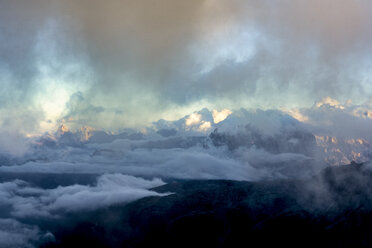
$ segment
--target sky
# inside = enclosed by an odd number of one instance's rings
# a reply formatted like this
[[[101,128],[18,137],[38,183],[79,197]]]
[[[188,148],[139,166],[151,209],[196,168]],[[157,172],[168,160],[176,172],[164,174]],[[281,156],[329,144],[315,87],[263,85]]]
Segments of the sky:
[[[157,1],[111,0],[107,1],[91,0],[31,0],[0,0],[0,125],[2,130],[31,135],[53,130],[62,122],[77,128],[83,125],[114,131],[126,127],[142,127],[160,119],[174,120],[205,107],[212,109],[288,109],[310,107],[317,101],[328,96],[343,103],[350,99],[354,104],[361,104],[372,98],[371,76],[370,69],[372,65],[370,47],[372,35],[370,28],[372,4],[368,1],[357,0],[271,1],[228,1],[206,0],[177,1],[169,0]]]
[[[54,234],[40,225],[39,220],[56,223],[69,213],[85,212],[118,204],[124,204],[148,196],[165,197],[173,193],[160,194],[151,189],[174,179],[225,179],[243,181],[253,181],[311,177],[327,166],[364,162],[371,170],[372,152],[372,30],[372,1],[362,0],[107,0],[0,0],[0,209],[4,210],[0,218],[0,246],[15,247],[32,247],[41,242],[53,240]]]

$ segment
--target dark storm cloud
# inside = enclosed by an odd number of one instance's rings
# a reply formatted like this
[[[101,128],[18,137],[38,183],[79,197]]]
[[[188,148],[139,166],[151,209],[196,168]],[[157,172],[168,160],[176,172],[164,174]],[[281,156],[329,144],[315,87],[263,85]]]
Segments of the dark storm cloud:
[[[154,97],[162,97],[160,104],[168,103],[185,104],[208,97],[216,101],[221,95],[221,91],[237,95],[244,89],[244,96],[261,96],[272,93],[269,87],[282,89],[285,94],[293,94],[291,87],[307,87],[306,97],[321,97],[329,94],[342,95],[350,91],[352,77],[357,72],[354,63],[360,60],[359,65],[363,65],[365,58],[364,54],[368,50],[371,32],[368,27],[369,19],[369,3],[361,1],[335,1],[328,1],[240,1],[189,1],[185,2],[175,1],[113,1],[103,3],[99,1],[89,2],[89,8],[85,1],[75,2],[65,6],[67,11],[80,28],[76,35],[82,35],[86,41],[88,52],[103,84],[98,83],[99,90],[94,90],[93,95],[99,94],[102,98],[101,91],[113,93],[110,89],[118,90],[117,96],[145,87],[155,92]],[[213,49],[209,49],[207,56],[213,56],[223,50],[235,39],[243,39],[239,33],[253,28],[257,33],[254,57],[240,63],[234,63],[235,58],[228,55],[219,62],[219,67],[214,68],[201,79],[198,72],[204,69],[206,58],[199,58],[198,54],[208,41],[213,46],[219,38],[224,41]],[[245,47],[253,45],[244,40],[236,49],[243,52]],[[150,92],[140,92],[136,97],[141,98]],[[220,75],[219,79],[214,78],[214,74]]]
[[[370,50],[371,32],[369,27],[371,3],[364,1],[335,0],[319,1],[215,1],[211,0],[197,1],[122,1],[114,0],[108,1],[88,0],[47,1],[43,0],[17,1],[2,1],[0,34],[2,58],[0,64],[3,85],[1,107],[15,110],[26,106],[35,113],[35,123],[29,129],[35,128],[40,120],[47,118],[37,96],[42,90],[45,82],[40,83],[40,61],[52,71],[45,80],[59,79],[56,84],[68,89],[70,95],[80,90],[85,99],[79,104],[108,110],[109,123],[96,123],[95,114],[83,107],[77,108],[83,111],[70,113],[68,107],[62,114],[67,118],[81,115],[81,124],[88,123],[93,126],[118,128],[121,124],[133,126],[155,120],[164,113],[182,111],[188,106],[203,105],[223,107],[260,106],[265,108],[279,106],[307,106],[317,99],[328,95],[338,98],[367,98],[371,96],[368,72],[371,65]],[[39,39],[49,28],[51,33],[46,39]],[[73,64],[79,66],[69,71],[64,67]],[[121,111],[111,113],[113,109]]]

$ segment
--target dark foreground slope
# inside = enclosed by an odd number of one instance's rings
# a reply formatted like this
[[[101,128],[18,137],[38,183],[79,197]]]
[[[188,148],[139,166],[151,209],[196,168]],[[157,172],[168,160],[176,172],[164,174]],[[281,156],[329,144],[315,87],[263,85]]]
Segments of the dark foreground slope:
[[[309,180],[288,180],[256,182],[218,181],[189,181],[175,182],[156,188],[157,192],[173,192],[173,194],[163,197],[148,197],[124,206],[117,205],[97,211],[70,216],[62,223],[44,223],[44,227],[54,232],[57,242],[46,246],[49,247],[211,247],[265,247],[270,245],[288,247],[312,247],[316,246],[341,247],[372,247],[372,172],[360,165],[345,166],[328,168],[319,175]]]

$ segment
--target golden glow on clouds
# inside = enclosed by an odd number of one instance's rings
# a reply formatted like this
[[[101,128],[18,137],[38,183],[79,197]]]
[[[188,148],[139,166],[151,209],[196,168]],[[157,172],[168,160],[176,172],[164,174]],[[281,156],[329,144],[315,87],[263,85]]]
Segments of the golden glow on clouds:
[[[308,122],[309,120],[309,118],[303,114],[301,112],[299,109],[288,109],[290,110],[283,108],[281,108],[281,112],[282,111],[286,113],[297,120],[301,122]]]
[[[369,109],[365,107],[359,107],[357,108],[352,111],[352,115],[357,117],[364,118],[372,119],[372,111]]]
[[[370,145],[368,141],[362,138],[351,139],[347,139],[339,138],[333,136],[329,136],[315,135],[317,145],[321,148],[320,151],[324,153],[325,159],[326,162],[332,165],[350,164],[353,161],[360,162],[370,160],[362,154],[365,149],[369,149]]]
[[[214,123],[218,123],[226,119],[226,118],[233,112],[228,109],[222,109],[221,111],[213,110],[212,112]]]
[[[84,126],[80,128],[81,136],[81,141],[85,141],[89,140],[89,139],[92,135],[92,131],[94,131],[94,129],[92,127],[88,126]]]
[[[203,132],[209,131],[212,126],[212,124],[211,122],[202,120],[202,115],[198,113],[195,112],[191,114],[186,118],[185,123],[186,126],[191,129],[193,128],[193,125],[196,129],[197,130]]]
[[[69,128],[64,124],[63,124],[59,126],[58,131],[59,134],[63,134],[67,132],[69,132]]]
[[[211,122],[205,121],[206,122],[201,122],[203,123],[199,126],[199,130],[202,131],[208,131],[211,127]]]
[[[186,123],[185,121],[186,126],[190,126],[200,123],[202,116],[200,114],[196,113],[194,113],[190,114],[186,119]]]
[[[328,97],[323,98],[322,100],[315,103],[315,106],[319,108],[320,107],[324,105],[329,105],[329,106],[341,109],[342,109],[346,108],[338,101],[328,96]]]

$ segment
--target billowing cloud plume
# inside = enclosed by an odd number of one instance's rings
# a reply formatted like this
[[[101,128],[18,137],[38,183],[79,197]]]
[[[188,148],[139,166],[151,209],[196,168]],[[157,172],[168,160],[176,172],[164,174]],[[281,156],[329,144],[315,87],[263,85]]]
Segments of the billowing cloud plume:
[[[119,203],[126,203],[148,196],[162,195],[147,189],[165,184],[161,180],[157,179],[151,180],[147,180],[130,176],[118,174],[109,174],[98,177],[96,186],[82,185],[73,185],[62,187],[62,186],[52,189],[45,189],[34,187],[26,182],[19,180],[1,183],[0,188],[1,208],[10,207],[10,214],[14,217],[46,217],[51,218],[55,217],[66,212],[74,212],[84,210],[92,210]]]

